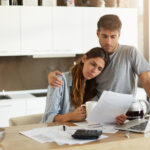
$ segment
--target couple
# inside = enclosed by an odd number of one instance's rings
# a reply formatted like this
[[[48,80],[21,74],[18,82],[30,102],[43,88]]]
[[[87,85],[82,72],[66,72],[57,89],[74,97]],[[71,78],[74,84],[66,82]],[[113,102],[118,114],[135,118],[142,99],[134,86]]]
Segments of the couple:
[[[120,93],[131,94],[135,95],[137,83],[136,76],[137,74],[147,94],[150,98],[150,77],[148,71],[150,70],[150,66],[146,61],[143,56],[141,56],[137,50],[133,47],[125,45],[119,45],[118,41],[119,41],[121,27],[122,25],[120,20],[118,16],[114,15],[104,15],[99,19],[97,26],[97,34],[100,44],[102,48],[95,48],[90,51],[84,55],[79,63],[75,66],[72,69],[69,73],[66,73],[62,76],[56,77],[57,74],[61,75],[61,73],[56,71],[49,74],[49,83],[51,87],[49,87],[47,99],[45,112],[42,119],[42,122],[73,121],[80,121],[85,119],[86,115],[85,109],[79,106],[89,100],[97,100],[104,90],[108,90]],[[119,125],[123,124],[126,119],[126,115],[122,114],[116,117],[116,123]],[[88,57],[88,53],[92,53],[94,49],[98,49],[94,51],[95,58],[92,54],[92,57]],[[108,60],[107,55],[109,55],[109,63]],[[104,56],[101,55],[102,52]],[[52,89],[56,87],[56,89]]]

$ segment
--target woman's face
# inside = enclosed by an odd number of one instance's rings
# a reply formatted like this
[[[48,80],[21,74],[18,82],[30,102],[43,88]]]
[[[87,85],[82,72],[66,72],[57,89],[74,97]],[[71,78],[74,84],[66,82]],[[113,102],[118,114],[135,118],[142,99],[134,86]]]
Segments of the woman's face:
[[[95,77],[100,74],[103,69],[105,66],[105,60],[104,62],[103,58],[98,57],[94,58],[86,59],[86,55],[85,54],[82,58],[82,62],[84,63],[83,68],[83,75],[85,79],[89,80]]]

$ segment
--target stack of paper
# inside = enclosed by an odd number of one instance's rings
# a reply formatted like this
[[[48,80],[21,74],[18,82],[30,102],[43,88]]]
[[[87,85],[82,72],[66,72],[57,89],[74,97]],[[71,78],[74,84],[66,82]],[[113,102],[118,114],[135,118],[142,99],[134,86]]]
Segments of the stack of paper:
[[[51,127],[48,127],[38,128],[26,131],[20,132],[20,133],[37,141],[41,143],[50,142],[55,142],[60,145],[67,144],[71,145],[74,144],[82,144],[94,141],[96,140],[79,140],[72,138],[72,136],[71,136],[75,131],[76,130],[80,128],[80,129],[82,128],[77,126],[75,127],[66,127],[66,129],[67,130],[63,131],[63,126],[55,126]],[[102,136],[98,139],[97,140],[104,139],[102,138],[107,138],[107,136],[101,135]]]

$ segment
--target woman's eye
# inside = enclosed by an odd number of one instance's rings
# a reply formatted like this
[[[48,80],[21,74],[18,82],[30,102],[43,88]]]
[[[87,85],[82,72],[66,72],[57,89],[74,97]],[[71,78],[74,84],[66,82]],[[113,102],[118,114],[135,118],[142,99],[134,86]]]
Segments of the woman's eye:
[[[100,67],[97,68],[99,69],[97,70],[102,71],[102,68]]]
[[[96,64],[95,63],[91,63],[92,66],[96,66]]]

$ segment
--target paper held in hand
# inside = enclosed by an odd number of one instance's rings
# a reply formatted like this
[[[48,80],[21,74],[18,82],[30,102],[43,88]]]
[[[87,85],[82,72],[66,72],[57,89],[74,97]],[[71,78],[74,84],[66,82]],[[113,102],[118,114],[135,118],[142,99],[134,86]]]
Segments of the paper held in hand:
[[[126,94],[122,94],[114,92],[108,91],[104,91],[99,99],[97,104],[93,110],[91,111],[87,117],[87,121],[89,122],[93,122],[103,124],[112,124],[116,123],[116,122],[115,118],[120,115],[123,114],[125,114],[129,108],[131,104],[134,99],[132,95]]]

